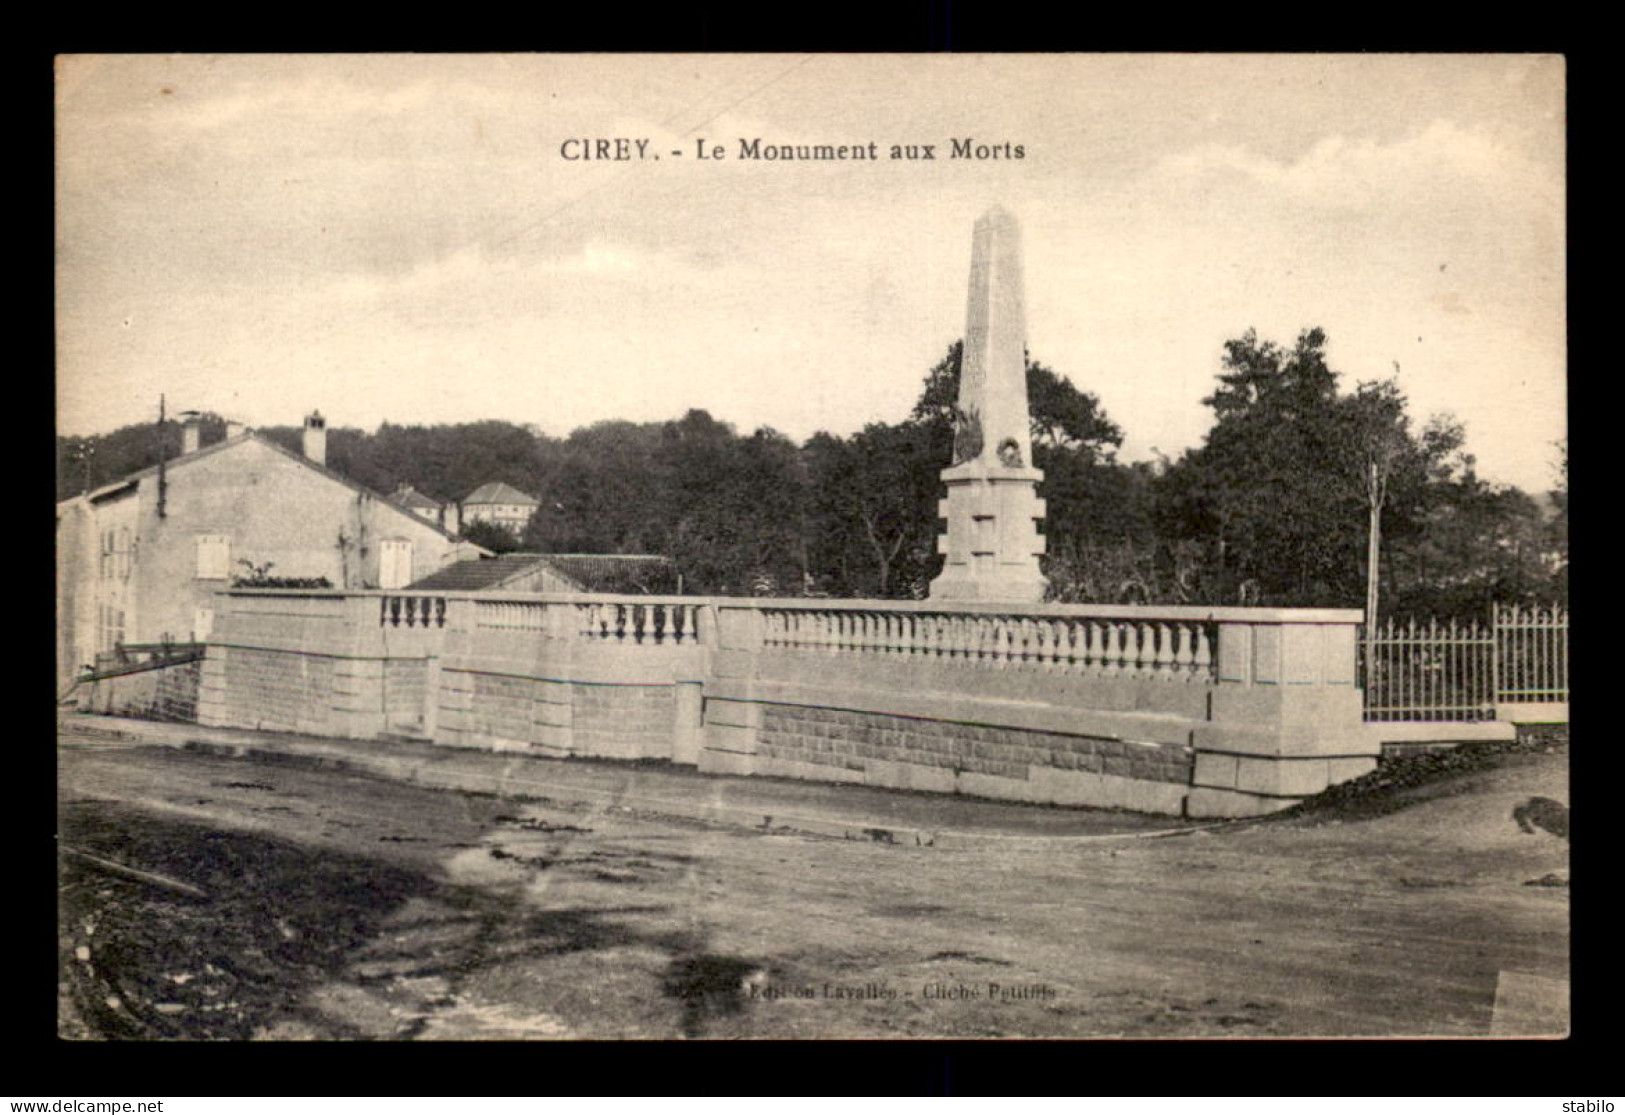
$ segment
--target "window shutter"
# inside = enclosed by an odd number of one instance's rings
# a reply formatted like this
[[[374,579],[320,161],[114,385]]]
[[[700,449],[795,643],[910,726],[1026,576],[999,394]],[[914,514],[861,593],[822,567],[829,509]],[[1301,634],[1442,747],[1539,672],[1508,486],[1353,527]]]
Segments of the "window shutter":
[[[197,578],[202,579],[228,579],[230,571],[230,540],[228,535],[198,535],[197,540]]]

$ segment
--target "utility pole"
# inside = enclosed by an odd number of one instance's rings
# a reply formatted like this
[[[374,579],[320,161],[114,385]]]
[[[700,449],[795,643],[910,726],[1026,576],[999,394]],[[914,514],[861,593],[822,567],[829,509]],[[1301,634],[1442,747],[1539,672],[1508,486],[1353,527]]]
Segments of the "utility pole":
[[[1366,624],[1364,653],[1366,685],[1371,685],[1375,676],[1375,639],[1378,621],[1381,514],[1386,498],[1389,479],[1400,447],[1393,442],[1386,429],[1373,427],[1363,448],[1367,455],[1365,485],[1368,509],[1367,585],[1365,611]],[[1392,382],[1396,384],[1400,369],[1399,361],[1393,361],[1394,375]]]
[[[1379,589],[1378,568],[1380,548],[1381,513],[1385,484],[1379,480],[1379,462],[1374,458],[1368,463],[1369,471],[1367,480],[1369,509],[1367,563],[1368,571],[1365,612],[1366,616],[1365,649],[1366,685],[1373,685],[1375,661],[1375,641],[1378,618],[1378,595]]]
[[[160,395],[160,411],[157,427],[159,461],[158,466],[157,516],[161,519],[166,517],[167,483],[166,472],[166,461],[167,453],[164,435],[164,427],[166,418],[165,405],[165,395]]]

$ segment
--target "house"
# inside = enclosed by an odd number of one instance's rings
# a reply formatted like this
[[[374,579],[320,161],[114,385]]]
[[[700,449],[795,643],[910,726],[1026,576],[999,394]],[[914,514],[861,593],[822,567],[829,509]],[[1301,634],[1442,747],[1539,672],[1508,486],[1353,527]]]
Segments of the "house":
[[[465,527],[477,522],[487,522],[506,528],[516,539],[522,536],[531,517],[540,504],[539,500],[501,482],[492,482],[480,486],[461,501],[461,521]]]
[[[412,485],[402,484],[388,497],[391,501],[429,522],[439,522],[441,518],[441,504],[417,491]]]
[[[428,522],[436,523],[451,534],[461,534],[461,518],[457,503],[451,500],[443,504],[419,491],[409,484],[401,484],[388,498],[393,502]]]
[[[305,420],[301,453],[292,451],[251,430],[233,426],[225,439],[203,448],[196,416],[183,416],[182,455],[57,504],[58,679],[64,685],[83,668],[120,646],[205,641],[212,625],[215,593],[250,571],[273,578],[322,579],[335,588],[396,588],[484,550],[326,467],[325,421],[315,412]]]
[[[536,554],[510,553],[492,557],[460,561],[444,567],[406,587],[412,590],[538,592],[577,592],[646,593],[654,595],[675,595],[680,589],[681,581],[670,559],[659,555]]]

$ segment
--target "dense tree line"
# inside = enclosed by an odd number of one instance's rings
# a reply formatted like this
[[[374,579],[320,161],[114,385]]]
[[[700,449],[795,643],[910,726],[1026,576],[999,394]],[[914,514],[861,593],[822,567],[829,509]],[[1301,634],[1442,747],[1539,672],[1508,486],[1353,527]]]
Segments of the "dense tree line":
[[[1054,599],[1070,601],[1361,606],[1366,599],[1369,530],[1378,524],[1381,611],[1480,614],[1489,601],[1567,599],[1567,449],[1561,445],[1555,489],[1539,497],[1479,479],[1460,426],[1444,416],[1415,427],[1395,380],[1344,387],[1326,361],[1325,334],[1311,328],[1288,348],[1247,333],[1225,345],[1209,406],[1214,419],[1204,442],[1176,458],[1124,464],[1115,458],[1124,436],[1095,396],[1036,361],[1027,367],[1034,463],[1044,471],[1046,570]],[[921,596],[938,569],[940,473],[952,457],[961,348],[957,342],[926,375],[912,412],[896,423],[877,422],[845,437],[820,432],[800,445],[769,427],[745,433],[699,409],[668,422],[602,421],[557,439],[509,422],[328,429],[328,466],[383,494],[407,483],[439,502],[459,500],[484,483],[499,480],[538,497],[541,505],[519,538],[482,526],[470,534],[493,549],[588,553],[659,553],[673,558],[689,592],[886,597]],[[127,427],[97,438],[58,437],[58,498],[64,498],[179,453],[180,427],[171,423]],[[280,426],[259,431],[297,452],[301,430]],[[224,437],[224,421],[204,415],[203,444]]]

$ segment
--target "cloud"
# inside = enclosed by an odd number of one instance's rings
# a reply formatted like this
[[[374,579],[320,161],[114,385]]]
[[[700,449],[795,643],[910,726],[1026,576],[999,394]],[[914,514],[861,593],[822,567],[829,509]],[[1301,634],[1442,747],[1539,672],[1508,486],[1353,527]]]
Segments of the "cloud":
[[[1299,203],[1323,209],[1369,211],[1396,204],[1413,205],[1419,200],[1448,201],[1455,191],[1515,198],[1532,207],[1550,209],[1560,199],[1562,186],[1512,145],[1502,142],[1486,128],[1464,128],[1449,120],[1437,120],[1391,144],[1337,135],[1323,137],[1295,161],[1276,160],[1241,145],[1206,144],[1162,159],[1155,175],[1172,186],[1199,187],[1227,179],[1239,179]]]

